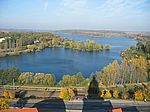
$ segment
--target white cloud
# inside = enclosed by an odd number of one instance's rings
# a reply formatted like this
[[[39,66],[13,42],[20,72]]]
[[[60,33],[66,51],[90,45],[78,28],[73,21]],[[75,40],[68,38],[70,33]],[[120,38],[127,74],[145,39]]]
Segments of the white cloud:
[[[79,13],[78,14],[83,10],[84,10],[85,6],[86,8],[87,2],[89,0],[62,0],[61,4],[60,4],[62,8],[61,8],[64,13],[67,13],[65,12],[70,13],[77,13],[75,14]]]
[[[98,9],[101,13],[101,15],[103,15],[107,17],[117,16],[121,16],[124,15],[122,16],[133,15],[138,15],[142,14],[143,10],[142,12],[142,7],[144,7],[148,5],[146,1],[147,0],[106,0],[102,5],[100,4],[101,5],[97,7],[97,11]]]

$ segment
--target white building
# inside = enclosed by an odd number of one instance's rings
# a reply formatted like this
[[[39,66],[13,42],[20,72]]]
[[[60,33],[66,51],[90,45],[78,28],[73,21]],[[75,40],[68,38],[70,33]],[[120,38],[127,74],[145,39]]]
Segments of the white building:
[[[12,38],[10,37],[3,37],[5,38],[0,38],[0,43],[6,39],[7,38]]]
[[[0,42],[4,41],[6,39],[4,38],[0,38]]]

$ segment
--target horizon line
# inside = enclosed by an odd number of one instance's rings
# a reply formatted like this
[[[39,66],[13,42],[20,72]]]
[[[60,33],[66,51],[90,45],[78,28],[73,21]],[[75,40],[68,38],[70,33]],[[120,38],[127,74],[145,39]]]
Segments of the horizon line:
[[[34,31],[40,31],[38,32],[43,31],[48,31],[46,32],[51,31],[61,31],[70,30],[71,32],[71,30],[84,31],[82,30],[89,31],[87,30],[92,31],[113,31],[126,32],[146,32],[150,33],[150,31],[138,31],[124,30],[117,30],[113,29],[115,30],[109,29],[93,29],[79,28],[80,29],[74,28],[76,29],[70,28],[68,28],[64,29],[66,28],[58,29],[47,29],[49,28],[45,29],[41,29],[29,28],[0,28],[0,32],[2,30],[19,30],[17,31],[21,30],[19,31],[23,30]]]

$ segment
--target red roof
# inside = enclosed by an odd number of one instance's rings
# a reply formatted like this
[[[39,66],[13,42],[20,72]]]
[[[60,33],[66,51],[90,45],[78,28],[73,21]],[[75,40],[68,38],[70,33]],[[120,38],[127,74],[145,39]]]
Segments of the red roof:
[[[22,109],[11,109],[5,110],[1,110],[1,112],[38,112],[37,108],[24,108]]]
[[[122,112],[122,109],[120,108],[116,109],[112,109],[111,112]]]

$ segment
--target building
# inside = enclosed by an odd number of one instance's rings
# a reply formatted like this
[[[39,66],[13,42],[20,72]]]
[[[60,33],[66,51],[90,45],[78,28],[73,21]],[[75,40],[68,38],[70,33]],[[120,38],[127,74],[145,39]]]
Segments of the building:
[[[5,38],[0,38],[0,43],[6,39],[10,39],[12,37],[3,37]]]
[[[6,39],[4,38],[0,38],[0,43]]]

